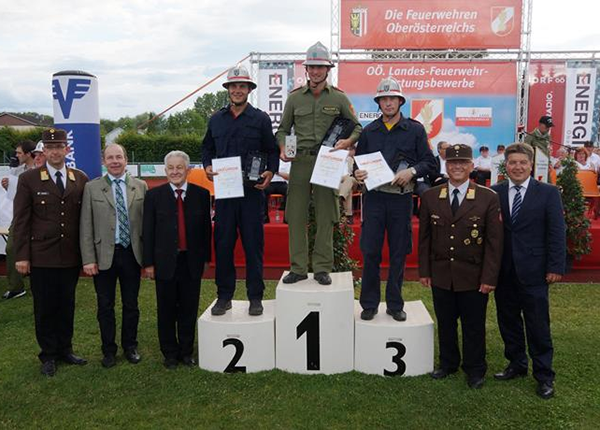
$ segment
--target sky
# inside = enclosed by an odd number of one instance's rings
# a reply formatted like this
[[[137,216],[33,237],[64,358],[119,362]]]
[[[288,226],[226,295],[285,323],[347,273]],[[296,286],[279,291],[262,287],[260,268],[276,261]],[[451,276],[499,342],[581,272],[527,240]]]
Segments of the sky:
[[[84,70],[99,77],[100,112],[101,118],[116,119],[125,115],[133,116],[146,111],[161,111],[252,52],[303,52],[318,39],[328,46],[330,42],[330,0],[281,1],[249,0],[208,1],[204,0],[110,0],[96,1],[30,0],[26,1],[0,0],[0,111],[31,111],[52,115],[51,78],[53,73],[64,70]],[[600,50],[600,28],[597,24],[600,2],[593,0],[533,0],[532,50]],[[182,109],[192,106],[197,95],[221,89],[219,80],[177,108]]]

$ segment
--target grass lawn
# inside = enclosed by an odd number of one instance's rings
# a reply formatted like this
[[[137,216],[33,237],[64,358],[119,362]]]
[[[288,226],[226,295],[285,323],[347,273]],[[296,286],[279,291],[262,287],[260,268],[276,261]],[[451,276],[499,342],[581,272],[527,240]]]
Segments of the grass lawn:
[[[82,278],[78,287],[74,343],[75,352],[91,361],[86,367],[61,365],[55,378],[45,378],[39,373],[38,350],[34,333],[31,295],[0,304],[0,428],[149,428],[219,428],[234,429],[283,428],[378,428],[535,429],[600,429],[600,315],[597,305],[600,301],[600,284],[562,284],[552,287],[551,300],[552,329],[555,345],[556,397],[546,402],[535,396],[535,382],[531,377],[505,382],[494,381],[491,374],[504,368],[503,348],[496,323],[494,301],[490,301],[487,326],[489,371],[485,386],[479,391],[467,389],[464,374],[458,373],[442,381],[434,381],[429,376],[398,378],[370,376],[355,372],[331,376],[306,376],[273,371],[256,374],[221,374],[181,367],[174,371],[164,369],[157,339],[154,285],[144,280],[140,294],[141,317],[139,331],[140,352],[144,358],[139,365],[130,365],[120,356],[116,367],[107,370],[101,367],[100,335],[95,315],[95,295],[91,280]],[[404,289],[405,300],[422,299],[433,316],[430,292],[410,282]],[[202,312],[215,297],[214,281],[203,281],[201,304]],[[266,298],[274,298],[275,282],[268,282]],[[244,286],[240,284],[235,298],[244,299]],[[6,280],[0,280],[0,291],[4,291]]]

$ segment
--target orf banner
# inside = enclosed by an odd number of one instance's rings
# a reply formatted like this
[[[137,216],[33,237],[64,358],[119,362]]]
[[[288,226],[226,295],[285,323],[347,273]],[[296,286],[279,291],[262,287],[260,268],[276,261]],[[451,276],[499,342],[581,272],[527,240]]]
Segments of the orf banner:
[[[403,115],[417,120],[423,124],[433,146],[440,141],[467,144],[474,148],[484,145],[494,149],[500,144],[506,145],[514,142],[516,133],[517,77],[515,63],[505,62],[410,63],[404,62],[342,62],[339,66],[339,86],[348,95],[363,126],[377,118],[380,114],[378,106],[373,100],[377,86],[382,78],[392,76],[398,80],[403,90],[407,102],[402,108]]]
[[[53,74],[52,82],[54,121],[55,126],[66,130],[70,149],[66,162],[67,166],[82,170],[92,179],[101,175],[101,150],[98,84],[96,77],[86,72],[78,71],[64,71]]]
[[[420,0],[341,0],[340,16],[341,30],[341,49],[487,49],[520,48],[522,0]]]

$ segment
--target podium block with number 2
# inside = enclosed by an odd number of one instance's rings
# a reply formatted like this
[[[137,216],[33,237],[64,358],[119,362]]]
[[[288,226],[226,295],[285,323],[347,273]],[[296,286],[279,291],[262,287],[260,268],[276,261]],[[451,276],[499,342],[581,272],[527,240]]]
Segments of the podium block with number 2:
[[[275,300],[263,301],[264,313],[260,316],[248,316],[248,301],[232,301],[232,309],[222,316],[212,316],[210,312],[214,302],[206,310],[198,320],[198,331],[199,367],[211,371],[230,373],[240,372],[247,373],[269,370],[273,369],[275,364],[274,326],[275,306]]]
[[[295,373],[313,374],[317,373],[332,374],[353,371],[354,326],[353,311],[354,293],[352,275],[349,271],[344,273],[331,273],[332,284],[327,286],[319,285],[309,273],[309,279],[293,284],[284,284],[280,281],[276,291],[276,368]]]

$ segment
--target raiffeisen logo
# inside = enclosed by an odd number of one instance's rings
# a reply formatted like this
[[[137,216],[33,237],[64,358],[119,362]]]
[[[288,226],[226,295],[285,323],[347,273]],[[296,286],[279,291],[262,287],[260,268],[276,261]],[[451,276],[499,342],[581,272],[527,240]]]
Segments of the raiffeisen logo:
[[[90,88],[92,80],[88,79],[75,78],[68,81],[66,96],[63,92],[58,78],[53,80],[53,98],[57,100],[60,106],[64,118],[69,119],[74,100],[83,98]]]

